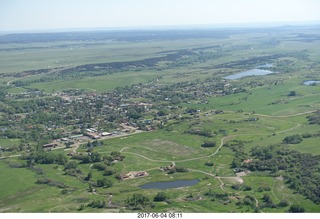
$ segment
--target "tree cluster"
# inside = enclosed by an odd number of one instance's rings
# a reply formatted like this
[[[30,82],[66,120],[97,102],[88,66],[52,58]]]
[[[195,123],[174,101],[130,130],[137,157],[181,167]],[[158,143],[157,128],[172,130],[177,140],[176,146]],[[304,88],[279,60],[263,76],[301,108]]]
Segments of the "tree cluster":
[[[215,147],[216,146],[216,142],[215,141],[211,141],[207,140],[208,141],[204,141],[204,143],[200,145],[203,147]]]
[[[39,150],[33,152],[28,155],[27,155],[22,159],[26,159],[28,164],[30,164],[30,165],[34,163],[41,164],[58,164],[63,165],[67,163],[68,159],[66,155],[62,153],[56,154],[48,152],[42,151],[43,150]]]
[[[309,116],[307,116],[307,117],[309,124],[316,124],[320,125],[320,110],[317,110],[315,113]]]
[[[298,134],[293,134],[295,135],[291,135],[284,138],[283,141],[284,144],[298,144],[302,142],[303,140],[302,136]]]
[[[233,161],[232,162],[231,167],[234,168],[241,168],[242,166],[242,162],[246,159],[248,158],[248,154],[245,152],[245,148],[244,147],[246,142],[241,140],[231,140],[233,141],[229,141],[225,146],[231,149],[234,153]]]
[[[188,134],[197,135],[207,137],[213,137],[213,132],[212,134],[211,130],[207,129],[190,129],[188,130],[187,130],[183,133]]]
[[[291,150],[287,147],[282,145],[272,145],[267,147],[258,147],[252,148],[251,153],[252,158],[253,156],[253,161],[249,163],[243,164],[243,167],[247,168],[252,171],[269,171],[274,174],[279,170],[284,170],[285,172],[284,176],[287,184],[290,188],[295,190],[305,196],[311,200],[315,203],[320,204],[320,190],[317,188],[320,188],[320,166],[319,168],[320,160],[320,156],[318,155],[307,154],[301,153],[297,151]]]
[[[133,194],[132,196],[127,198],[125,202],[127,207],[133,210],[144,210],[155,207],[154,206],[154,203],[148,197],[138,193],[137,194]]]

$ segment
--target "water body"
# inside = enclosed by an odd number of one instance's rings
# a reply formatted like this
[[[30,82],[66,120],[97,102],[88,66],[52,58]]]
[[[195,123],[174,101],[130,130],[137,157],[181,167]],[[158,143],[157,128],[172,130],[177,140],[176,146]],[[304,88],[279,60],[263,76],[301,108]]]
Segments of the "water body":
[[[238,73],[224,77],[226,79],[233,80],[242,78],[248,76],[258,76],[272,74],[273,72],[269,70],[256,69],[253,69],[243,72]]]
[[[268,68],[273,67],[273,64],[271,64],[267,63],[267,64],[256,67],[259,68]]]
[[[200,181],[197,179],[193,179],[195,180],[180,180],[165,182],[158,182],[148,183],[141,186],[140,187],[140,188],[145,189],[159,189],[161,190],[173,188],[178,188],[183,187],[196,185]]]
[[[309,80],[311,81],[306,81],[302,84],[307,85],[311,85],[315,84],[320,83],[320,81]]]

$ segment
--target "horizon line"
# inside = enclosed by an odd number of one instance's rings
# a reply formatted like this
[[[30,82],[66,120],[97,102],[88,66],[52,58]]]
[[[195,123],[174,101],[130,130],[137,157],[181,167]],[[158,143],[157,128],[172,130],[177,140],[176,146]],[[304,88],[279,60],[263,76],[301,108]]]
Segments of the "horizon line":
[[[17,34],[40,33],[51,33],[74,32],[101,31],[128,31],[133,30],[131,31],[138,30],[144,31],[151,30],[172,30],[203,29],[207,29],[240,28],[261,28],[268,27],[266,28],[283,26],[285,25],[296,26],[303,25],[301,26],[312,25],[320,25],[320,20],[310,20],[308,21],[277,21],[255,22],[228,23],[204,24],[187,24],[157,25],[149,26],[151,25],[141,26],[130,26],[108,27],[75,27],[55,28],[43,29],[45,28],[33,29],[29,29],[21,30],[23,29],[9,30],[0,30],[0,34]]]

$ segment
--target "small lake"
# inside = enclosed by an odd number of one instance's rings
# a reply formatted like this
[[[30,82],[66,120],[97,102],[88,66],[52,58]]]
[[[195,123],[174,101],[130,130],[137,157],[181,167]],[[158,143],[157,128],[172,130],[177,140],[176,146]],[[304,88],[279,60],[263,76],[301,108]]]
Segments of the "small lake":
[[[259,68],[269,68],[273,67],[273,64],[268,64],[270,63],[256,67]]]
[[[306,81],[302,84],[305,85],[311,85],[315,84],[320,83],[320,81],[309,80],[311,81]]]
[[[193,179],[195,180],[180,180],[164,182],[158,182],[148,183],[138,187],[145,189],[159,189],[161,190],[173,188],[178,188],[183,187],[196,185],[200,181],[197,179]]]
[[[233,80],[248,76],[258,76],[272,74],[273,72],[269,70],[256,69],[253,69],[243,72],[238,73],[224,77],[226,79]]]

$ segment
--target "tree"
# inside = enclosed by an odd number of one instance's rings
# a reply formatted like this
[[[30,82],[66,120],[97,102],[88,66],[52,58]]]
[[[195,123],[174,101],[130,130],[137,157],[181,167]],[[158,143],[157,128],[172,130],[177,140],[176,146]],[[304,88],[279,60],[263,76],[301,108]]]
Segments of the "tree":
[[[100,187],[108,188],[112,186],[113,185],[112,181],[106,178],[101,178],[103,179],[98,179],[97,182],[97,186]]]
[[[303,207],[296,204],[292,205],[289,209],[289,212],[294,213],[301,213],[305,212],[305,209]]]
[[[133,194],[133,196],[132,197],[128,197],[126,201],[125,202],[127,207],[128,207],[134,210],[141,210],[145,209],[149,207],[154,207],[154,203],[147,197],[141,194]]]
[[[253,205],[254,201],[253,203],[252,200],[250,198],[246,197],[243,199],[243,204],[245,205],[249,205],[249,206]]]
[[[86,181],[88,181],[92,179],[92,172],[90,171],[86,177],[83,179]]]
[[[288,136],[283,139],[283,143],[288,144],[297,144],[301,143],[303,139],[302,139],[301,135],[297,134],[293,134],[295,135]]]
[[[97,208],[105,208],[107,206],[105,200],[97,200],[93,201],[87,205],[88,207]]]
[[[59,153],[61,154],[57,154],[56,157],[56,163],[57,163],[61,165],[63,165],[67,163],[68,159],[65,155],[66,154]]]
[[[214,166],[214,163],[212,161],[209,161],[205,162],[206,167],[207,166],[212,166],[210,167]]]
[[[138,112],[134,109],[132,109],[128,110],[128,114],[127,112],[128,117],[134,119],[138,119],[142,117],[142,114]]]
[[[101,157],[99,153],[97,152],[92,152],[91,155],[92,162],[100,162],[101,161]]]
[[[266,194],[264,194],[263,198],[264,202],[268,202],[272,201],[270,195]]]
[[[290,91],[288,95],[289,96],[296,96],[296,94],[297,96],[296,91]]]
[[[159,116],[164,116],[168,114],[168,110],[164,109],[160,109],[157,114]]]
[[[309,124],[316,124],[320,125],[320,110],[317,110],[315,113],[309,116],[307,116],[307,117]]]
[[[86,164],[84,163],[91,163],[92,161],[91,156],[83,156],[81,157],[82,163]]]
[[[106,169],[103,174],[104,176],[108,176],[112,175],[116,173],[116,171],[112,169]]]
[[[214,141],[204,141],[204,143],[200,146],[205,147],[215,147],[216,146],[216,142]]]
[[[93,170],[94,169],[98,169],[96,170],[102,171],[106,170],[107,167],[104,163],[100,162],[98,163],[96,163],[92,165]]]
[[[184,167],[176,167],[175,170],[176,168],[176,172],[188,172],[188,169]]]
[[[158,192],[156,196],[154,197],[154,201],[157,202],[166,201],[168,198],[165,192]]]
[[[67,163],[64,167],[65,170],[72,169],[76,169],[78,165],[79,164],[75,161],[71,161]]]
[[[91,184],[89,183],[88,191],[91,192],[95,191],[94,190]]]
[[[278,204],[279,207],[285,207],[289,206],[289,202],[286,200],[281,200]]]

